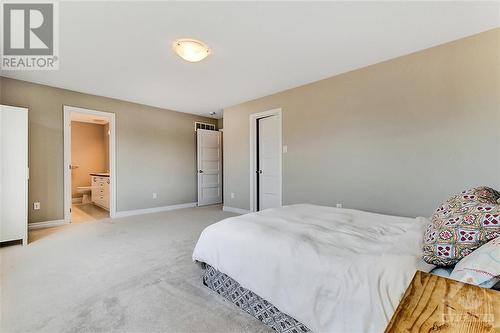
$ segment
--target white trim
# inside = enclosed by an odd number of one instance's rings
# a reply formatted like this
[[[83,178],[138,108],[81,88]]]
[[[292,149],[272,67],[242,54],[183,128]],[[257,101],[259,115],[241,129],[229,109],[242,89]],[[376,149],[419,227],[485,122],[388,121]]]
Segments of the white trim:
[[[28,226],[29,230],[33,230],[38,229],[53,227],[65,225],[66,225],[70,224],[64,220],[53,220],[51,221],[37,222],[33,223],[29,223]]]
[[[124,211],[116,212],[114,219],[123,217],[139,215],[153,213],[176,210],[179,209],[196,207],[196,203],[194,201],[193,203],[189,203],[174,205],[158,207],[143,209]],[[69,225],[70,223],[63,219],[59,220],[56,220],[40,222],[30,223],[28,225],[29,230],[33,230],[37,229],[53,227],[65,225]]]
[[[281,108],[280,108],[270,110],[258,113],[251,114],[249,117],[250,131],[250,167],[249,171],[250,191],[250,212],[256,211],[257,192],[255,191],[257,178],[256,175],[256,132],[257,120],[261,118],[272,116],[278,116],[279,132],[279,145],[281,148],[279,156],[279,162],[280,180],[279,189],[280,203],[282,206],[282,149],[283,145],[282,132],[282,112]]]
[[[28,233],[28,212],[29,202],[28,204],[29,198],[29,142],[29,110],[30,109],[26,108],[27,115],[25,121],[26,144],[26,150],[25,154],[26,158],[26,173],[25,180],[26,178],[25,187],[25,196],[24,200],[25,206],[24,223],[25,221],[24,237],[22,241],[23,246],[28,245],[29,240]]]
[[[195,202],[191,202],[193,203],[188,203],[166,206],[158,207],[142,209],[123,211],[116,212],[115,217],[116,218],[126,217],[131,216],[146,214],[161,212],[174,210],[186,208],[196,207],[197,203]]]
[[[109,164],[110,180],[111,184],[110,189],[110,217],[112,218],[116,216],[116,130],[115,113],[105,112],[64,105],[63,107],[64,111],[64,164],[64,220],[70,223],[71,221],[71,215],[70,210],[72,201],[71,194],[71,173],[69,167],[71,163],[71,131],[70,127],[71,121],[71,112],[81,113],[101,116],[109,119],[109,129],[110,133],[109,138]]]
[[[250,210],[243,209],[226,206],[223,206],[222,209],[223,211],[228,212],[239,214],[247,214],[251,212]]]

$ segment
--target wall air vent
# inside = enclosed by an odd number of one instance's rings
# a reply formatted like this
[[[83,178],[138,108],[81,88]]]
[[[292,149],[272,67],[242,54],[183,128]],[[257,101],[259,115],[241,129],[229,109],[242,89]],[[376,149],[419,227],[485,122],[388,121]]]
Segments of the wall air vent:
[[[195,131],[199,130],[197,129],[209,130],[216,131],[216,126],[213,124],[203,123],[199,122],[195,122]]]

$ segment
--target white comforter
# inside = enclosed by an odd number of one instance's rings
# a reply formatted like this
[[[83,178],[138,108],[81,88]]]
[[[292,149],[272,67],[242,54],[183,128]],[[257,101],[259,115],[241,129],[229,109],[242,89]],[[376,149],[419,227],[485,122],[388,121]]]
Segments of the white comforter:
[[[430,271],[433,267],[422,262],[420,258],[423,230],[426,220],[422,218],[405,218],[376,214],[353,210],[301,204],[229,218],[206,228],[201,235],[193,254],[193,259],[210,265],[233,278],[243,286],[275,305],[278,309],[300,321],[315,332],[383,332],[416,270]]]

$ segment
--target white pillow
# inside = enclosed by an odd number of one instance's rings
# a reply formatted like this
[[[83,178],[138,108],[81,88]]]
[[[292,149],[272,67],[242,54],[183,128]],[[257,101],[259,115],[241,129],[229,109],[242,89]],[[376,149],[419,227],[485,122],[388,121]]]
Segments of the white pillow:
[[[483,245],[459,261],[456,265],[450,276],[451,279],[487,288],[493,287],[496,283],[500,281],[500,236]]]
[[[430,273],[441,277],[450,278],[450,276],[453,270],[453,267],[435,267]]]

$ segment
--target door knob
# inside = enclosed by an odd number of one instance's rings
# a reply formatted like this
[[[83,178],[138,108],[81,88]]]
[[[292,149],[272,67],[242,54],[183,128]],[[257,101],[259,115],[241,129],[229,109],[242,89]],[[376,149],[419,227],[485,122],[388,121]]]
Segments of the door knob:
[[[203,170],[200,170],[197,172],[202,173],[203,173]]]
[[[259,174],[262,174],[264,172],[261,170],[259,170]]]

